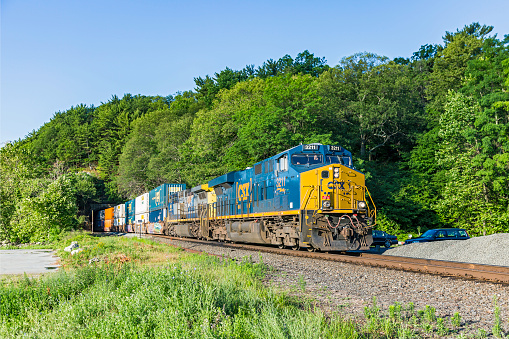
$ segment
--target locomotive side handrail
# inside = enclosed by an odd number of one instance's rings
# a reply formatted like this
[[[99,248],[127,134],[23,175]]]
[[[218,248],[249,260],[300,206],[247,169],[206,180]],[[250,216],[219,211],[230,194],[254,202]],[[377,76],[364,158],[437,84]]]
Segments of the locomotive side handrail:
[[[302,202],[301,203],[301,208],[299,209],[305,210],[308,204],[311,197],[311,193],[315,190],[315,186],[313,185],[311,186],[305,186],[303,187],[308,187],[308,189],[305,194]],[[306,198],[307,194],[308,195],[309,192],[309,195],[307,199]],[[304,205],[304,201],[306,200],[306,202]]]
[[[367,192],[372,205],[373,205],[373,210],[370,209],[369,204],[367,204],[368,212],[368,216],[374,220],[374,223],[371,225],[369,226],[374,227],[376,224],[376,206],[374,202],[367,186],[364,187],[366,191]]]

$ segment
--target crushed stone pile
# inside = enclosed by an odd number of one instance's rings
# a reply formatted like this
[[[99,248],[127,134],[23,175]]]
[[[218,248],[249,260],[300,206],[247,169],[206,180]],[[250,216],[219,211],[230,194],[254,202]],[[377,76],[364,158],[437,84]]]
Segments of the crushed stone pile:
[[[451,240],[422,243],[417,243],[399,246],[384,252],[383,255],[388,255],[428,259],[492,265],[505,266],[509,266],[509,233],[500,233],[487,236],[477,237],[466,240]]]

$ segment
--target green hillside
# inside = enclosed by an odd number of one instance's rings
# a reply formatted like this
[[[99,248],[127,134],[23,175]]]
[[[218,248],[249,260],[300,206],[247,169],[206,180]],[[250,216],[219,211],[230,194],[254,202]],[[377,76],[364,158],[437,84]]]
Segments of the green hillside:
[[[316,142],[341,145],[354,153],[357,168],[367,173],[368,185],[379,211],[379,228],[394,233],[409,232],[442,226],[465,227],[473,236],[509,231],[509,34],[502,38],[491,34],[493,27],[474,23],[454,32],[445,32],[442,45],[424,45],[411,56],[390,60],[386,57],[366,52],[343,58],[338,64],[329,66],[324,59],[305,50],[294,58],[288,55],[276,60],[269,59],[259,67],[250,65],[239,71],[227,68],[209,76],[195,78],[196,89],[165,97],[126,94],[123,98],[114,97],[97,107],[80,105],[55,114],[51,120],[23,139],[4,146],[0,152],[0,240],[23,242],[46,240],[86,222],[92,203],[120,203],[166,182],[196,185],[229,171],[243,169],[262,159],[299,144]]]

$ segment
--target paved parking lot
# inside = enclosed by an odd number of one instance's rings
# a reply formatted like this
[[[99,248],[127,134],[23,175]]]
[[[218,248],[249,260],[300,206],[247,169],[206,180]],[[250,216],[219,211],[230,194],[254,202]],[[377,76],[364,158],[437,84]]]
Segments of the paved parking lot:
[[[53,250],[45,249],[17,249],[15,250],[0,250],[0,275],[11,274],[39,274],[54,271],[58,268],[57,262],[58,258]]]

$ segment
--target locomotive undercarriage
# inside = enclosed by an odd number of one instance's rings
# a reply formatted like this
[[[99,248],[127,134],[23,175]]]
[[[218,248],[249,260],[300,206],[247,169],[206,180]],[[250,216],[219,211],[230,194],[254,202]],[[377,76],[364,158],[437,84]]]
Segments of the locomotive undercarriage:
[[[309,250],[334,251],[341,251],[369,249],[372,239],[371,232],[366,218],[352,214],[317,213],[317,211],[306,210],[297,216],[275,216],[259,218],[225,219],[209,219],[198,221],[181,222],[177,224],[167,223],[165,235],[199,238],[209,240],[278,245],[281,249],[285,247],[294,249],[305,248]]]
[[[367,218],[357,214],[321,213],[314,211],[302,211],[303,218],[302,233],[301,240],[308,243],[311,248],[318,250],[327,251],[368,250],[373,240],[372,239],[371,230]]]

